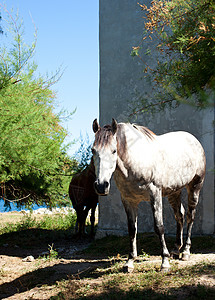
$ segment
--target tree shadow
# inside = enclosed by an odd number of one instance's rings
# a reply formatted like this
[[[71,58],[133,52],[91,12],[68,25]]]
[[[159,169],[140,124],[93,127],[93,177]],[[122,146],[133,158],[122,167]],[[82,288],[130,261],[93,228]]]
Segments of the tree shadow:
[[[55,248],[67,248],[83,244],[90,246],[81,253],[88,257],[92,257],[105,258],[118,255],[127,256],[129,252],[129,237],[127,236],[120,237],[116,236],[109,236],[105,238],[93,241],[88,234],[80,239],[79,239],[74,234],[73,230],[52,230],[31,228],[15,232],[7,233],[0,235],[0,255],[16,256],[22,258],[28,255],[35,255],[36,258],[43,252],[48,250],[48,245],[54,245]],[[161,249],[158,237],[155,233],[144,233],[142,234],[138,234],[137,242],[138,250],[138,255],[146,254],[151,255],[160,255]],[[191,253],[205,253],[214,252],[214,236],[197,236],[192,238],[192,242]],[[169,251],[174,247],[175,237],[167,236],[166,240]],[[64,257],[63,252],[60,256]]]
[[[78,239],[71,230],[56,230],[38,229],[32,228],[15,232],[7,233],[0,235],[0,255],[14,256],[22,258],[26,257],[28,255],[32,255],[36,258],[44,252],[48,251],[49,245],[53,245],[56,250],[61,249],[67,249],[73,247],[80,248],[81,245],[84,244],[88,245],[92,241],[89,236],[84,237],[86,238]]]
[[[27,273],[9,282],[4,283],[0,285],[0,299],[10,297],[18,293],[22,293],[30,290],[36,287],[47,285],[53,285],[57,282],[72,276],[78,276],[79,279],[85,276],[90,273],[101,265],[106,267],[110,266],[111,262],[103,261],[102,260],[86,261],[85,262],[75,260],[66,264],[65,260],[63,263],[57,262],[52,266],[48,266],[41,268],[35,270]]]
[[[95,240],[87,249],[83,251],[83,254],[90,258],[90,257],[95,256],[102,258],[116,256],[119,254],[121,256],[127,256],[129,252],[129,237],[127,236],[120,237],[116,236],[109,236],[99,240]],[[139,235],[138,233],[137,242],[138,255],[161,256],[161,248],[160,243],[158,237],[155,233],[144,233]],[[197,236],[192,238],[191,252],[196,254],[197,253],[210,253],[210,252],[214,253],[214,246],[215,238],[212,236]],[[175,236],[167,236],[166,240],[169,251],[174,248],[175,240]]]

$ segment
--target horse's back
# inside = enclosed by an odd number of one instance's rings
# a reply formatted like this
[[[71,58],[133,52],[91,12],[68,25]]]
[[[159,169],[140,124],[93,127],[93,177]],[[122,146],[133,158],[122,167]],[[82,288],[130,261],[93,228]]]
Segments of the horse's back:
[[[74,175],[70,183],[69,188],[69,195],[74,207],[78,205],[85,205],[87,201],[88,202],[93,200],[91,199],[95,199],[95,201],[98,201],[98,196],[95,192],[94,187],[95,175],[94,170],[90,164],[88,167],[81,172]]]
[[[166,161],[173,159],[175,162],[178,158],[179,159],[179,163],[182,161],[190,161],[190,164],[193,160],[198,165],[204,166],[205,164],[205,155],[204,150],[202,146],[195,136],[189,133],[184,131],[178,131],[176,132],[171,132],[158,136],[157,137],[157,138],[159,145],[158,144],[159,151],[163,152],[164,158]]]
[[[161,185],[165,187],[169,188],[177,186],[181,186],[189,184],[195,176],[199,176],[200,178],[204,178],[205,170],[206,163],[204,150],[202,146],[198,140],[191,134],[187,132],[181,131],[176,132],[172,132],[161,135],[157,137],[159,153],[158,154],[158,160],[155,168],[156,172],[157,179],[161,181]]]

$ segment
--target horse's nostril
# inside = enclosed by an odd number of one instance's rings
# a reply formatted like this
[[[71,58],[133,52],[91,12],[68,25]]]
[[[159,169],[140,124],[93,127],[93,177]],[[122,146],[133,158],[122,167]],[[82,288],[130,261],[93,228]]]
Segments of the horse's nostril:
[[[104,187],[107,188],[108,188],[109,184],[108,182],[104,182]]]

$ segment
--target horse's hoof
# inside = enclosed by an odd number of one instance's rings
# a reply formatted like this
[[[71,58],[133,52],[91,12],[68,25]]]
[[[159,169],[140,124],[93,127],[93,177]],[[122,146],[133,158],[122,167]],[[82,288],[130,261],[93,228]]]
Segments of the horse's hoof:
[[[161,272],[168,272],[170,269],[170,265],[169,260],[166,256],[164,259],[163,257],[161,268]]]
[[[171,255],[172,260],[173,259],[177,259],[178,261],[180,254],[172,252]]]
[[[123,267],[123,272],[126,273],[132,273],[134,269],[134,267],[124,266]]]
[[[134,266],[133,261],[128,261],[123,267],[123,272],[128,273],[132,273],[134,269]]]
[[[161,270],[159,270],[163,273],[166,273],[170,271],[170,267],[161,267]]]
[[[180,253],[179,249],[175,247],[174,250],[173,248],[170,254],[170,257],[173,259],[179,259],[180,255]]]
[[[182,253],[182,261],[188,261],[190,258],[190,254],[188,253]]]

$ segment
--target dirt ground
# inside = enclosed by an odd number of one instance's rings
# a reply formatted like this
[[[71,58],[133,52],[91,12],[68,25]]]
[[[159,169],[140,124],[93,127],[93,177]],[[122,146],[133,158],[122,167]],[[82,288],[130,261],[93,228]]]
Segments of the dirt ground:
[[[0,299],[20,300],[27,299],[48,299],[52,296],[57,294],[60,290],[58,286],[58,282],[63,279],[67,279],[73,275],[79,275],[85,271],[107,263],[108,259],[101,259],[93,258],[89,259],[83,255],[78,254],[79,251],[85,248],[90,244],[89,240],[83,240],[81,241],[74,241],[73,244],[65,243],[55,247],[61,258],[54,259],[40,258],[47,254],[47,252],[39,246],[32,248],[30,252],[27,250],[21,249],[15,245],[11,247],[8,245],[3,245],[0,249]],[[191,265],[204,261],[215,261],[215,253],[211,253],[209,254],[192,254],[189,262],[178,261],[179,268],[188,264]],[[215,286],[215,278],[203,275],[198,283],[208,286]],[[160,257],[156,256],[153,256],[145,260],[144,264],[161,262]],[[29,255],[33,256],[32,261],[28,257]]]
[[[57,286],[57,282],[63,279],[68,279],[68,276],[78,274],[91,267],[95,262],[91,260],[87,260],[76,253],[89,245],[89,240],[84,240],[80,241],[76,240],[70,245],[67,240],[59,245],[55,244],[54,250],[57,250],[59,258],[49,258],[50,251],[46,248],[39,245],[32,248],[30,250],[22,249],[15,245],[11,246],[6,244],[0,247],[0,299],[12,299],[16,300],[31,299],[49,299],[52,295],[56,295],[57,291],[56,286]]]
[[[52,246],[52,236],[50,240],[50,232],[47,232],[44,240],[44,232],[36,231],[32,229],[25,232],[17,239],[16,233],[1,237],[0,244],[0,299],[18,300],[31,299],[47,299],[58,294],[62,289],[62,281],[81,274],[86,271],[110,264],[110,258],[100,258],[102,255],[91,255],[89,260],[89,255],[79,252],[88,247],[92,241],[88,238],[78,240],[72,237],[66,237],[55,240]],[[192,254],[188,262],[179,261],[174,260],[174,263],[177,263],[179,267],[196,264],[203,261],[215,261],[215,253]],[[215,287],[215,277],[203,275],[196,284],[200,284],[211,287]],[[144,259],[141,263],[148,264],[161,264],[161,256],[150,256]],[[56,250],[58,254],[56,258],[54,255]],[[51,257],[51,250],[54,250]]]

